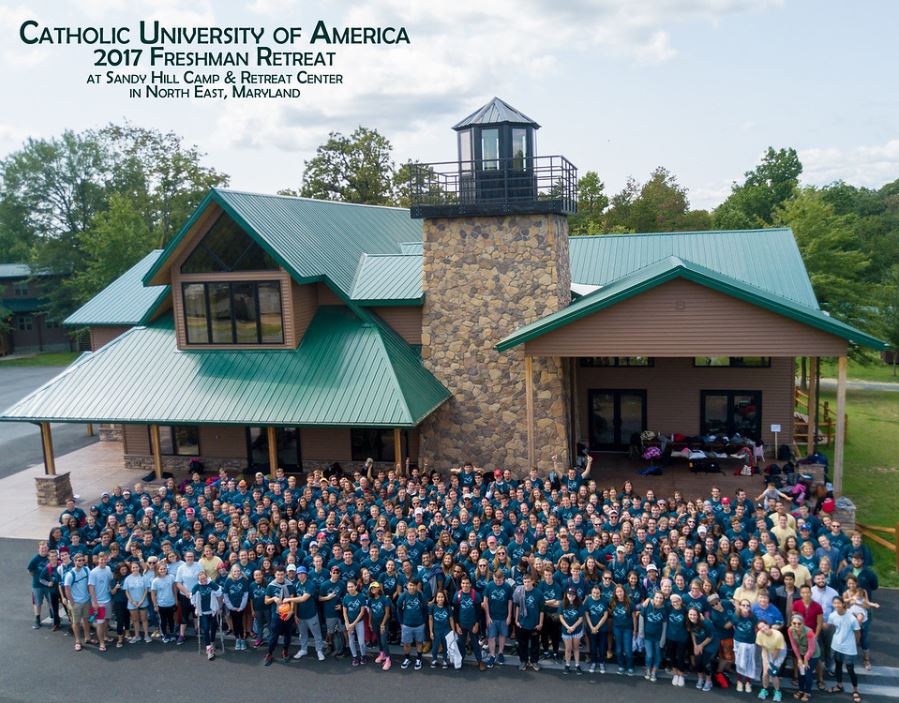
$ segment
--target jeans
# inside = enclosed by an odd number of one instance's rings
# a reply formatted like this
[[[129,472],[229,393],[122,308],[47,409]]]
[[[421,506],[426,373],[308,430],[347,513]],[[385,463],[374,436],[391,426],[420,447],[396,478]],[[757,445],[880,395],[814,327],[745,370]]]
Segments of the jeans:
[[[459,648],[463,658],[465,654],[466,643],[470,641],[471,648],[478,663],[481,663],[482,657],[481,648],[478,639],[478,635],[470,629],[464,629],[463,627],[461,635],[459,638]]]
[[[518,653],[521,663],[537,663],[540,653],[538,632],[533,629],[527,629],[520,627],[518,629]]]
[[[449,631],[448,627],[441,629],[435,629],[432,640],[432,657],[436,660],[438,656],[438,650],[442,645],[443,651],[443,660],[448,662],[448,652],[445,638]]]
[[[599,632],[594,633],[587,628],[590,644],[591,663],[596,664],[605,664],[608,645],[608,628],[601,628]]]
[[[354,658],[365,656],[365,623],[361,620],[347,630],[350,650]]]
[[[646,660],[646,667],[651,670],[654,670],[660,668],[662,663],[662,653],[659,641],[647,639],[644,640]]]
[[[272,619],[270,628],[271,632],[269,640],[268,650],[268,654],[272,655],[277,645],[279,638],[283,638],[283,645],[285,650],[290,648],[291,642],[292,624],[292,619],[285,621],[278,617]]]
[[[799,690],[806,694],[811,694],[813,681],[818,660],[818,658],[812,658],[809,662],[804,671],[804,673],[799,673]]]
[[[200,616],[199,623],[200,631],[204,645],[208,647],[214,644],[215,638],[217,631],[217,619],[215,615],[209,614],[201,614]]]
[[[541,635],[541,645],[544,650],[550,650],[553,654],[558,655],[560,646],[561,636],[561,627],[558,613],[546,613],[544,620],[544,624]]]
[[[389,647],[389,625],[385,624],[384,628],[377,627],[375,630],[378,641],[379,652],[389,657],[390,656]]]
[[[324,653],[324,641],[322,635],[320,623],[317,615],[312,616],[314,617],[299,620],[300,649],[305,651],[308,645],[309,635],[311,633],[313,637],[316,651],[320,653]]]
[[[254,625],[255,627],[255,635],[258,640],[263,640],[265,637],[265,628],[268,627],[270,634],[271,630],[271,611],[269,606],[262,606],[255,609]]]
[[[633,630],[629,628],[615,627],[613,628],[615,643],[615,650],[618,666],[628,669],[633,669]]]

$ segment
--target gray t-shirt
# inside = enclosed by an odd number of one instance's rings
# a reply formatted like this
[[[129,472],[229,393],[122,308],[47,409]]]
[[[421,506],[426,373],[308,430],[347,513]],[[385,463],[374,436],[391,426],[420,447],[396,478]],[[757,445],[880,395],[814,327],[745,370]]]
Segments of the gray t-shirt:
[[[853,656],[857,655],[857,645],[855,633],[860,629],[860,625],[855,615],[848,611],[846,611],[841,615],[834,610],[828,617],[828,623],[834,626],[834,632],[831,644],[832,649],[843,654]]]

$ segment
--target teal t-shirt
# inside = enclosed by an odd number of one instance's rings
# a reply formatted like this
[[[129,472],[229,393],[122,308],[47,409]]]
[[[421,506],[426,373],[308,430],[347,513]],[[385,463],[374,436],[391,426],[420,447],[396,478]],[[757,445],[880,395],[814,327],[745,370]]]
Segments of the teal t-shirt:
[[[318,617],[318,613],[317,602],[318,590],[314,582],[307,577],[304,583],[298,579],[295,585],[296,596],[311,595],[307,600],[297,603],[297,615],[300,620],[307,620]]]
[[[562,586],[555,582],[549,583],[542,581],[537,585],[544,598],[544,612],[551,614],[555,614],[559,612],[559,606],[549,606],[545,601],[554,600],[562,601]]]
[[[607,610],[608,604],[602,596],[595,599],[589,595],[584,602],[584,609],[586,614],[589,615],[589,619],[591,626],[595,627],[600,621]],[[608,620],[601,625],[604,630],[608,625]]]
[[[345,615],[346,621],[352,623],[361,613],[365,606],[365,599],[363,595],[357,592],[355,595],[346,594],[342,599],[342,603]]]
[[[491,619],[502,621],[506,619],[509,613],[508,606],[511,600],[513,589],[508,583],[497,584],[492,582],[485,587],[485,597],[488,603],[488,609]]]
[[[679,610],[669,607],[668,610],[666,640],[674,642],[684,642],[688,640],[688,634],[686,628],[686,622],[687,610],[683,608]]]
[[[249,590],[247,581],[242,577],[233,580],[229,575],[222,583],[222,589],[224,593],[228,598],[232,606],[236,608],[240,607],[244,594],[248,594]]]
[[[561,609],[561,615],[568,627],[572,626],[582,615],[583,610],[581,605],[570,604],[567,606],[563,605]],[[567,634],[567,630],[563,629],[563,634]],[[582,630],[582,625],[578,627]]]
[[[371,614],[371,623],[373,628],[379,628],[383,620],[385,613],[392,603],[383,595],[378,598],[369,598],[368,603],[369,610]]]
[[[408,592],[405,592],[398,597],[397,605],[400,623],[408,627],[418,627],[424,624],[424,618],[426,611],[426,602],[421,594],[417,592],[413,595]]]
[[[619,602],[612,606],[610,612],[614,628],[627,629],[633,629],[633,624],[632,607],[622,602]]]
[[[433,619],[434,636],[443,635],[449,632],[450,626],[449,627],[450,610],[445,606],[438,606],[436,603],[429,606],[430,615]]]
[[[519,608],[518,620],[522,627],[526,629],[531,630],[535,628],[539,622],[540,616],[544,601],[542,593],[536,587],[528,591],[523,592],[524,603],[526,615]]]
[[[667,609],[664,605],[657,607],[651,603],[642,609],[642,613],[644,620],[644,639],[656,642],[661,640],[667,616]]]
[[[472,590],[472,592],[467,592],[458,591],[454,597],[455,604],[458,615],[458,624],[464,629],[470,630],[474,626],[478,619],[478,613],[480,605],[480,596],[476,591]]]
[[[756,627],[757,621],[754,616],[744,617],[735,613],[732,618],[734,638],[735,642],[739,642],[745,644],[755,644],[756,634]]]

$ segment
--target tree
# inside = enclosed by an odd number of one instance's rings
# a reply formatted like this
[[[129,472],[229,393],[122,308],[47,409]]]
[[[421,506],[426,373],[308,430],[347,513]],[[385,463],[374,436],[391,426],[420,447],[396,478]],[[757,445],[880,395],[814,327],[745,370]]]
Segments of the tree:
[[[641,185],[634,178],[629,178],[624,188],[612,197],[610,207],[605,213],[604,224],[604,231],[620,230],[636,232],[662,232],[692,229],[707,229],[710,224],[708,214],[704,211],[690,211],[686,188],[680,185],[674,175],[661,165],[651,172],[649,179]]]
[[[899,359],[899,264],[895,264],[891,269],[886,279],[884,303],[881,309],[881,325],[885,339],[892,347],[892,375],[897,376],[897,359]]]
[[[746,172],[743,184],[733,183],[729,198],[716,209],[713,219],[715,227],[723,229],[741,229],[762,227],[772,224],[775,210],[789,199],[798,185],[798,178],[802,171],[802,165],[794,148],[774,150],[770,145],[760,163],[753,169]]]
[[[577,213],[569,218],[569,230],[572,235],[585,234],[594,234],[602,231],[603,223],[603,214],[609,204],[609,200],[604,191],[605,185],[600,179],[596,171],[588,171],[578,181],[578,194]]]
[[[398,207],[411,208],[413,195],[431,197],[434,203],[441,202],[447,194],[440,182],[434,169],[415,160],[402,164],[395,172],[392,177],[392,203]]]
[[[392,146],[389,140],[376,130],[360,126],[348,137],[338,132],[331,132],[327,142],[319,146],[314,157],[305,163],[301,195],[306,197],[355,203],[376,204],[390,204],[395,168],[391,158]]]
[[[791,227],[804,261],[816,296],[822,308],[835,317],[848,323],[862,328],[869,327],[872,318],[870,302],[874,297],[874,286],[864,281],[870,261],[861,250],[857,232],[858,218],[854,215],[837,215],[820,190],[808,186],[796,192],[794,196],[775,211],[773,220],[777,224]]]

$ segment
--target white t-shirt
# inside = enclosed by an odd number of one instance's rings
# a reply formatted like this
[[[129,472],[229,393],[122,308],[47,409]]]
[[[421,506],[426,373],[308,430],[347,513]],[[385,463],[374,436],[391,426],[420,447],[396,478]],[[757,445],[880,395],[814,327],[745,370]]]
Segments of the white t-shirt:
[[[192,593],[193,588],[198,582],[198,575],[204,568],[196,561],[191,564],[183,563],[178,569],[175,576],[175,582],[182,585],[186,589],[188,593]]]
[[[834,632],[831,644],[831,648],[835,651],[847,655],[853,656],[857,655],[857,643],[855,633],[861,627],[856,616],[848,610],[841,615],[834,610],[828,617],[828,623],[834,626]]]

